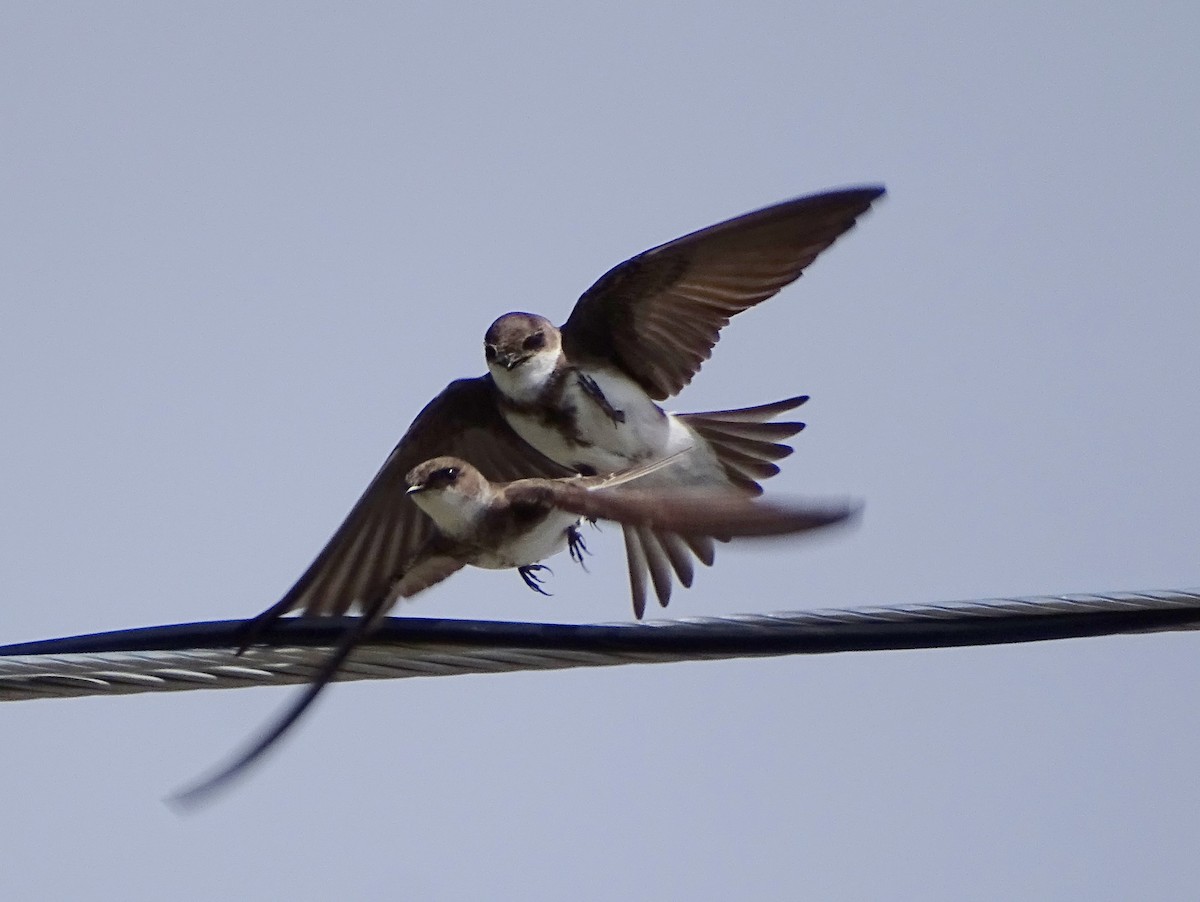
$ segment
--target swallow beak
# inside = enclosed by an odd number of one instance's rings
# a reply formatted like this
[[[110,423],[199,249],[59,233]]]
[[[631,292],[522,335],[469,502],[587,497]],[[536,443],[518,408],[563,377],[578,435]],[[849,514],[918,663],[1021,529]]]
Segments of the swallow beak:
[[[497,356],[497,361],[505,370],[510,371],[522,362],[522,358],[518,355],[501,354]]]
[[[412,495],[417,494],[421,492],[425,489],[425,485],[420,483],[410,486],[406,491],[406,495]]]

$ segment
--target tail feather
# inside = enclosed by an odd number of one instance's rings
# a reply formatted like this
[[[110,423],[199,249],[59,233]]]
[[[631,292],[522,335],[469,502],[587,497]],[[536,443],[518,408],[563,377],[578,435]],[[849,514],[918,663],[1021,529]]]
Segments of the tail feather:
[[[722,421],[748,423],[761,423],[800,406],[809,401],[809,396],[802,395],[767,404],[747,408],[733,409],[681,415],[684,419],[693,418],[704,418],[716,421]]]
[[[637,527],[639,536],[655,592],[661,606],[665,607],[669,602],[673,586],[671,562],[657,533],[644,527]]]
[[[689,548],[683,537],[668,533],[658,533],[657,537],[668,557],[677,579],[684,588],[690,588],[694,578],[694,568]]]
[[[809,396],[804,395],[750,408],[678,415],[680,419],[709,443],[732,483],[749,494],[756,495],[762,493],[758,481],[778,474],[779,468],[772,462],[790,455],[793,449],[777,440],[791,437],[803,429],[805,424],[800,422],[767,422],[773,417],[794,409],[807,401]]]
[[[748,479],[767,479],[778,474],[780,468],[770,460],[744,453],[727,446],[714,446],[714,450],[727,472],[731,470]]]
[[[682,538],[693,555],[705,566],[712,566],[715,559],[715,547],[712,538],[703,536],[683,536]]]
[[[804,429],[805,423],[795,421],[773,422],[745,422],[707,419],[708,414],[685,414],[677,416],[698,431],[722,437],[751,439],[772,442],[789,438]]]
[[[628,573],[629,571],[631,595],[635,616],[639,621],[643,618],[646,606],[648,565],[641,540],[636,529],[631,527],[624,529]]]
[[[752,497],[762,493],[760,482],[778,473],[780,468],[773,462],[789,456],[794,449],[779,441],[797,435],[806,425],[801,422],[771,422],[772,418],[799,407],[808,400],[808,396],[798,396],[777,402],[748,408],[675,415],[711,447],[731,484]],[[634,613],[640,620],[644,614],[648,589],[652,583],[660,604],[665,607],[670,600],[673,574],[684,587],[690,586],[694,577],[693,557],[708,567],[715,561],[715,541],[728,542],[728,537],[703,537],[683,536],[628,526],[624,531]]]

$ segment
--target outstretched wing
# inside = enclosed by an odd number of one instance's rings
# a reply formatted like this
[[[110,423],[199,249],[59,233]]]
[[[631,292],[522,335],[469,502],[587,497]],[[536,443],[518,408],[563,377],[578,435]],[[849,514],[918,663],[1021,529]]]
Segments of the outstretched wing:
[[[871,186],[827,192],[791,200],[717,224],[647,251],[614,267],[582,295],[561,331],[567,356],[576,363],[589,358],[609,361],[636,379],[651,397],[660,400],[680,392],[709,357],[721,331],[732,316],[767,299],[798,278],[811,262],[851,227],[885,189]]]
[[[415,465],[438,455],[455,455],[476,466],[489,480],[506,481],[532,476],[559,477],[572,472],[542,455],[514,433],[497,410],[491,376],[454,381],[422,410],[370,484],[316,559],[280,601],[254,620],[254,632],[284,613],[299,609],[310,615],[340,615],[396,591],[396,583],[435,530],[432,522],[406,494],[405,476]]]
[[[362,616],[355,618],[310,683],[263,733],[229,763],[214,774],[172,797],[172,801],[186,807],[200,802],[241,774],[286,735],[307,711],[337,674],[350,655],[369,635],[382,619],[393,599],[410,597],[450,576],[465,565],[445,550],[443,537],[434,534],[416,554],[404,562],[402,575],[392,581],[387,592],[378,594],[362,603]],[[266,618],[274,608],[254,620],[261,630],[280,615]]]
[[[751,498],[736,490],[678,489],[658,488],[590,488],[579,480],[542,483],[556,507],[583,517],[616,521],[625,525],[688,536],[704,536],[717,538],[782,536],[828,527],[853,518],[861,511],[860,506],[845,502],[822,503],[802,502],[783,503]]]

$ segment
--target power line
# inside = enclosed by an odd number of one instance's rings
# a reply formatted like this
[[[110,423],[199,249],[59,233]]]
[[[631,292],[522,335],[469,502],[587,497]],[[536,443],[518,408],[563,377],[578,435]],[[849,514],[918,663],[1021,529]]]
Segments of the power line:
[[[740,615],[633,623],[576,625],[389,617],[349,658],[337,680],[380,679],[788,655],[973,646],[1200,628],[1200,589],[1044,596],[912,605]],[[0,646],[0,701],[305,683],[316,672],[349,623],[348,618],[290,618],[265,631],[260,642],[239,657],[234,652],[243,620],[159,626]]]

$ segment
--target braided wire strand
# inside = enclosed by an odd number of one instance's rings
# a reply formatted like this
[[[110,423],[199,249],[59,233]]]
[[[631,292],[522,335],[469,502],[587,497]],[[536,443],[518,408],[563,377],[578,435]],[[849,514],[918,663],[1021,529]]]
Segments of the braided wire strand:
[[[1200,628],[1200,589],[1020,597],[925,604],[752,614],[629,623],[578,625],[390,617],[349,657],[337,680],[389,679],[820,653],[972,646]],[[0,646],[0,701],[294,684],[309,681],[353,618],[293,618],[278,623],[263,636],[264,642],[236,655],[239,621],[168,625]]]

